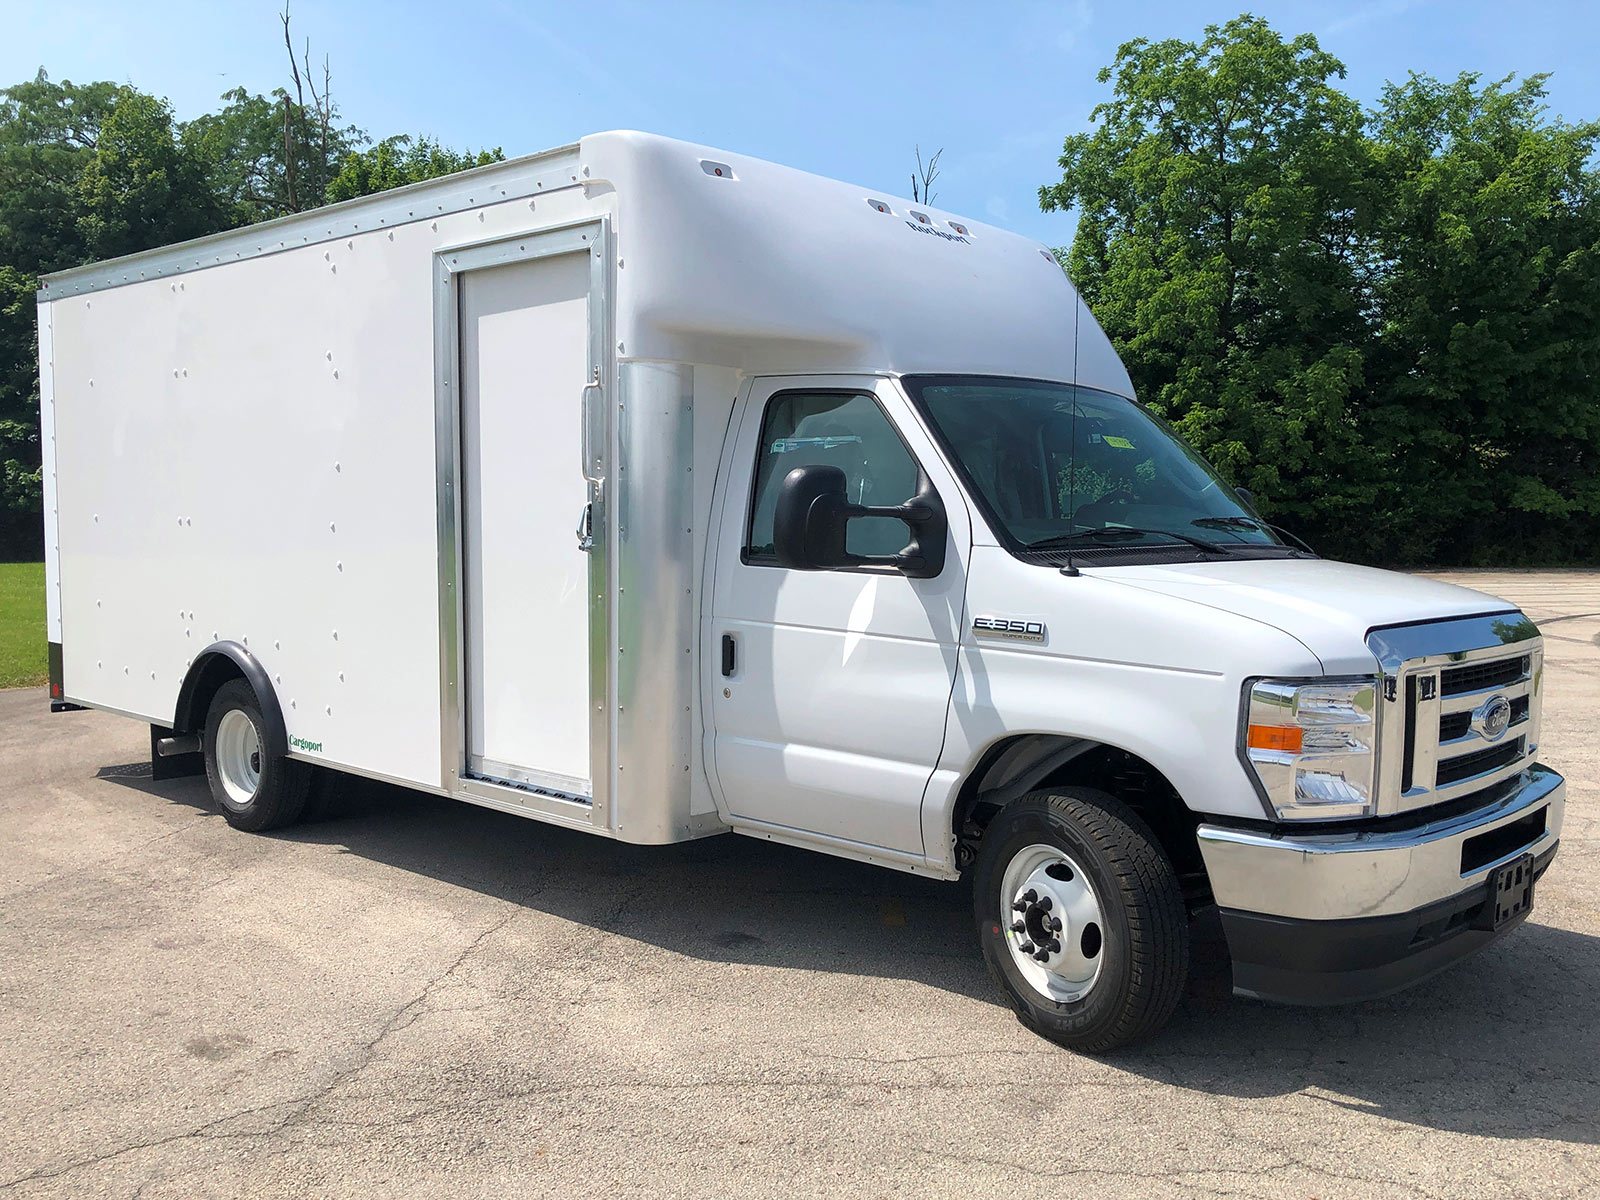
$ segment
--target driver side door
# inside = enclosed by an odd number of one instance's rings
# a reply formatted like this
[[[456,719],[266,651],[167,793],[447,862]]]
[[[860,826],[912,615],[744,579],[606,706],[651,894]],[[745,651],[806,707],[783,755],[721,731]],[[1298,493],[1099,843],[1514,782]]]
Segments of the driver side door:
[[[916,857],[924,855],[920,815],[923,793],[938,760],[958,658],[971,525],[961,494],[894,383],[870,377],[791,377],[756,381],[742,407],[724,469],[710,611],[705,633],[708,757],[726,816],[738,827],[767,829],[793,840],[841,841]],[[851,502],[895,506],[913,497],[920,468],[943,498],[949,523],[944,567],[936,578],[912,579],[885,567],[808,571],[781,567],[772,548],[777,487],[790,470],[817,463],[843,470]],[[847,548],[855,554],[892,554],[911,540],[906,524],[893,518],[863,518],[849,523]]]

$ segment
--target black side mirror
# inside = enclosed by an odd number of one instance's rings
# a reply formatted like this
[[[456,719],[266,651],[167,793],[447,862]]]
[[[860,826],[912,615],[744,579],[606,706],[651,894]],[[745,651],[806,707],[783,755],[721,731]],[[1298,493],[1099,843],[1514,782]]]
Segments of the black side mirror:
[[[891,566],[911,578],[933,578],[941,573],[944,561],[948,524],[942,501],[928,479],[920,475],[917,496],[899,506],[869,506],[852,503],[848,498],[845,473],[835,466],[812,465],[794,468],[782,481],[775,509],[774,545],[779,564],[795,570],[822,570],[862,566]],[[910,533],[909,544],[895,555],[854,555],[846,550],[848,521],[865,517],[888,517],[906,522]]]
[[[1237,487],[1235,490],[1236,495],[1242,500],[1248,510],[1255,512],[1255,508],[1253,494],[1249,489],[1242,487]]]

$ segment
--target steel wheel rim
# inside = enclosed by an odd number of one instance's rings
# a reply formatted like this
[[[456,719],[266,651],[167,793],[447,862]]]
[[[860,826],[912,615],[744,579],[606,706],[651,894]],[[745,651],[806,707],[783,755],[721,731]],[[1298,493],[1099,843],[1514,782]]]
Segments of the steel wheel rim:
[[[260,781],[260,741],[254,722],[240,709],[231,709],[219,721],[215,744],[215,758],[226,799],[236,808],[247,807],[254,799]]]
[[[1070,856],[1054,845],[1033,844],[1013,855],[1002,876],[999,895],[1002,932],[1009,954],[1020,975],[1038,994],[1058,1004],[1080,1000],[1090,992],[1100,976],[1104,955],[1104,916],[1098,897],[1086,873]]]

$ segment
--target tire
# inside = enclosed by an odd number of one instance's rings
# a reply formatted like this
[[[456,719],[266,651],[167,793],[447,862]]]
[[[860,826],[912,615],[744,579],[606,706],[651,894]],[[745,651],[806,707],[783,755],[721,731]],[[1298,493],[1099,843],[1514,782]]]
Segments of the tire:
[[[977,929],[986,963],[1023,1025],[1070,1050],[1109,1052],[1154,1034],[1167,1022],[1183,995],[1188,973],[1189,937],[1186,906],[1172,865],[1143,820],[1107,793],[1076,787],[1030,793],[1002,809],[986,828],[975,866],[974,899]]]
[[[253,689],[242,679],[232,679],[220,686],[208,709],[202,747],[209,786],[227,822],[235,828],[258,833],[292,824],[301,816],[309,792],[313,768],[308,764],[269,754],[265,749],[266,729]]]

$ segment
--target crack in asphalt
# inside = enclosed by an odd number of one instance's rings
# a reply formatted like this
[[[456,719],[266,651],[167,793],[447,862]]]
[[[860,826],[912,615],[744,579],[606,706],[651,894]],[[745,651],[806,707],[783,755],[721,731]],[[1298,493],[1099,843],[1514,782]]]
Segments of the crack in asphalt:
[[[10,1191],[26,1183],[58,1178],[84,1168],[98,1165],[138,1152],[195,1138],[224,1139],[235,1137],[274,1137],[304,1119],[317,1105],[371,1065],[385,1039],[410,1027],[426,1009],[428,999],[494,935],[514,921],[524,909],[517,904],[513,911],[475,936],[446,968],[431,979],[418,994],[395,1010],[374,1036],[354,1050],[356,1062],[335,1074],[328,1082],[300,1096],[248,1108],[210,1120],[192,1129],[96,1153],[49,1169],[41,1169],[0,1183],[0,1192]],[[213,1132],[221,1127],[262,1113],[285,1109],[290,1110],[264,1129],[250,1132]]]

